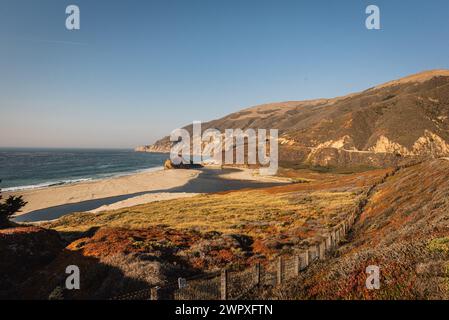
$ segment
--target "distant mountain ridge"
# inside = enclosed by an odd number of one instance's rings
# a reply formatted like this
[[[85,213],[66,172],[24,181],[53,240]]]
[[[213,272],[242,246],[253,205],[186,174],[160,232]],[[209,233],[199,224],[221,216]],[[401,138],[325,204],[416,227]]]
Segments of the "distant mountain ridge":
[[[304,101],[292,101],[260,105],[242,110],[219,119],[202,124],[202,129],[216,128],[222,132],[226,129],[279,129],[279,154],[281,163],[304,164],[319,166],[344,166],[365,165],[381,167],[388,166],[412,157],[440,157],[449,156],[449,70],[431,70],[409,76],[374,87],[361,92],[330,99],[320,99]],[[137,148],[136,151],[155,152],[169,152],[171,144],[167,136],[152,145]],[[184,127],[191,132],[192,126]]]

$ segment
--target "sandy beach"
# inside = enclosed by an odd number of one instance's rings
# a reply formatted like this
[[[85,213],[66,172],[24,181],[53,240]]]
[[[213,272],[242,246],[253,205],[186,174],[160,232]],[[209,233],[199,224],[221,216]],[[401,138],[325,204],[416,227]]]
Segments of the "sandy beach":
[[[259,176],[255,170],[230,168],[221,169],[211,168],[197,169],[188,169],[163,170],[139,173],[100,180],[76,183],[68,185],[50,187],[39,189],[18,191],[14,193],[5,193],[6,197],[10,194],[22,195],[28,203],[20,213],[13,218],[17,222],[33,222],[53,220],[70,213],[77,212],[90,212],[94,213],[130,207],[155,201],[169,200],[179,198],[192,197],[199,194],[276,186],[288,182],[283,179]]]
[[[159,193],[152,193],[139,196],[116,202],[109,205],[104,205],[98,208],[88,211],[94,213],[95,213],[120,209],[148,203],[158,201],[175,199],[193,197],[202,193],[188,193],[184,192],[180,193],[175,193],[161,192]]]
[[[20,191],[12,193],[5,193],[5,197],[11,194],[16,195],[22,195],[28,203],[19,215],[46,208],[90,200],[106,198],[149,191],[164,190],[182,186],[199,175],[200,171],[196,170],[158,170],[160,171],[143,172],[129,175],[100,180],[46,188]],[[158,196],[158,200],[163,200],[168,194]],[[128,202],[129,205],[140,204],[138,199],[136,203]],[[148,198],[145,200],[152,200]]]

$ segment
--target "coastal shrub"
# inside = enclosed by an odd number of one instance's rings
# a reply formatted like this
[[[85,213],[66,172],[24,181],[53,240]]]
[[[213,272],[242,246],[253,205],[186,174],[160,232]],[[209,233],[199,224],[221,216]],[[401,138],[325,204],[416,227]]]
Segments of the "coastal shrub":
[[[10,196],[4,201],[2,201],[1,188],[0,189],[0,229],[9,225],[9,218],[13,215],[18,212],[28,203],[23,200],[22,196]],[[0,182],[1,184],[1,179]]]
[[[442,252],[448,254],[449,252],[449,237],[442,237],[444,238],[440,238],[432,239],[429,243],[428,247],[431,251],[436,252]]]

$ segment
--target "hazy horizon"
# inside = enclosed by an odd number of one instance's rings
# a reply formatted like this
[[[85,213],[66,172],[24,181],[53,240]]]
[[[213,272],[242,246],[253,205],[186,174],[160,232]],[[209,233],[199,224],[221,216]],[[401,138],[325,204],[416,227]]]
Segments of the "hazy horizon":
[[[127,149],[150,143],[195,120],[208,121],[254,105],[284,101],[330,98],[364,90],[378,84],[430,69],[449,69],[449,43],[444,41],[449,30],[449,2],[442,0],[429,2],[416,0],[404,3],[387,1],[348,1],[341,3],[322,1],[311,3],[304,1],[187,1],[75,1],[81,12],[81,30],[68,32],[65,27],[65,9],[72,1],[43,0],[38,2],[5,0],[0,3],[0,69],[0,148],[56,148]],[[381,12],[381,30],[366,30],[365,25],[365,8],[371,4],[379,5]]]

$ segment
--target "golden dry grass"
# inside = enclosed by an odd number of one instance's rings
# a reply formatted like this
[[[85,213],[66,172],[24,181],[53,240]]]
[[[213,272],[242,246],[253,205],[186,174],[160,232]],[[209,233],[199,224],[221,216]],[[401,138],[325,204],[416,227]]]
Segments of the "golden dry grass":
[[[302,191],[277,194],[272,194],[262,191],[243,191],[224,194],[202,195],[187,199],[180,199],[155,202],[119,210],[96,213],[77,213],[69,215],[46,225],[59,231],[84,231],[92,227],[118,227],[134,229],[140,229],[158,225],[165,225],[171,228],[192,228],[202,231],[217,231],[225,233],[243,233],[256,236],[262,233],[282,233],[292,229],[296,229],[307,226],[325,227],[336,224],[351,210],[356,201],[358,196],[357,192],[320,191],[306,192]]]

